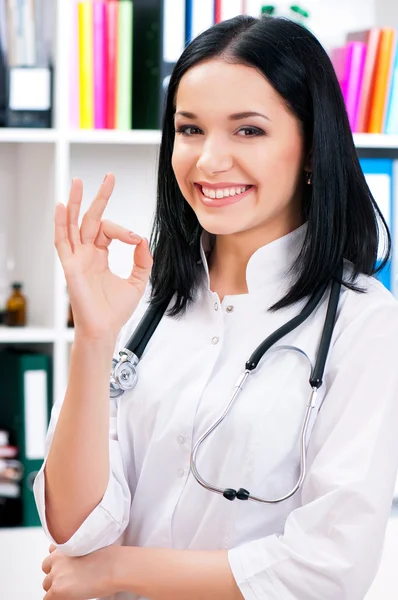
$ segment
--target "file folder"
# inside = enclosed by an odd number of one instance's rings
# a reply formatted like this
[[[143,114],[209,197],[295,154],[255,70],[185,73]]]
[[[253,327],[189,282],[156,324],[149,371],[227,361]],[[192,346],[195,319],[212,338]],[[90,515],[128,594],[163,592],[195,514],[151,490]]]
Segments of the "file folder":
[[[393,250],[394,252],[393,225],[394,211],[392,198],[393,196],[393,160],[381,158],[360,158],[360,164],[371,192],[386,222],[391,234]],[[375,275],[390,291],[393,291],[392,269],[390,260],[382,271]],[[380,239],[378,258],[380,260],[384,247],[384,240]]]
[[[133,75],[133,129],[160,129],[162,125],[164,105],[169,79],[174,66],[185,47],[185,13],[186,9],[185,0],[134,0],[133,41],[134,68]]]
[[[6,127],[42,128],[50,128],[52,119],[52,69],[47,67],[9,67],[6,72],[7,88]]]
[[[19,448],[18,460],[22,463],[23,471],[23,477],[20,483],[21,519],[20,526],[40,526],[40,521],[33,493],[33,486],[34,480],[43,463],[45,451],[45,441],[51,410],[51,360],[48,355],[41,353],[28,353],[15,350],[2,350],[0,354],[0,376],[2,383],[0,395],[0,427],[4,427],[10,431],[10,441]]]

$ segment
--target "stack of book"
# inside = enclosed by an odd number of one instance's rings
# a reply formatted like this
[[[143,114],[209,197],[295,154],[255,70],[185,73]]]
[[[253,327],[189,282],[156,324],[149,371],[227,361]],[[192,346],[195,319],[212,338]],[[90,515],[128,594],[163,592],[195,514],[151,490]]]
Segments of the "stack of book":
[[[52,73],[52,58],[53,37],[55,18],[55,0],[0,0],[0,126],[23,127],[51,127]]]
[[[389,27],[384,27],[349,33],[344,46],[333,48],[330,54],[342,91],[352,131],[362,133],[375,133],[398,134],[398,70],[397,31]]]
[[[22,464],[17,458],[19,453],[19,448],[10,442],[10,431],[6,429],[0,428],[0,527],[7,527],[20,524],[22,516],[20,482],[22,478],[23,471]]]

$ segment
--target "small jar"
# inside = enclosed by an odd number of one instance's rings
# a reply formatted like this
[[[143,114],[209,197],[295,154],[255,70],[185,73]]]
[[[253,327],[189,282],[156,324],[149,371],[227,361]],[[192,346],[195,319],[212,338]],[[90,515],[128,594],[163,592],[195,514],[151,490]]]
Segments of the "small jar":
[[[25,297],[22,293],[22,284],[17,282],[12,284],[12,293],[7,301],[6,308],[6,325],[11,326],[17,327],[26,325],[27,302]]]

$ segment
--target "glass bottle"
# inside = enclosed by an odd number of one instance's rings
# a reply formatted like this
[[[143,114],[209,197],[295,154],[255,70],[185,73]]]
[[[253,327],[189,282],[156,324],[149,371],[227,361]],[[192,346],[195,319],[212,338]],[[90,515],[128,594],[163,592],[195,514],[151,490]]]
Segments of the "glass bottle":
[[[12,284],[12,288],[13,292],[9,297],[7,301],[6,308],[6,324],[9,326],[26,326],[26,314],[27,302],[25,296],[21,293],[22,288],[22,284],[17,282]]]
[[[69,328],[74,327],[74,321],[72,308],[70,302],[69,304],[68,310],[67,327]]]

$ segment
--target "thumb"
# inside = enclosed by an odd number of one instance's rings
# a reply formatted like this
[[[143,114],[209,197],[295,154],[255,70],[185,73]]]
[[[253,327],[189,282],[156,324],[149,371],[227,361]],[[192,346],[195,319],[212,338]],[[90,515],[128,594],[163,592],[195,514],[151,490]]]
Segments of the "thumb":
[[[146,286],[151,270],[153,263],[153,259],[150,252],[148,238],[142,238],[142,240],[136,247],[134,253],[134,265],[129,278],[128,279],[129,283],[141,286]]]

